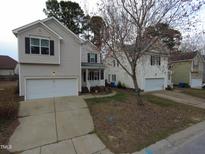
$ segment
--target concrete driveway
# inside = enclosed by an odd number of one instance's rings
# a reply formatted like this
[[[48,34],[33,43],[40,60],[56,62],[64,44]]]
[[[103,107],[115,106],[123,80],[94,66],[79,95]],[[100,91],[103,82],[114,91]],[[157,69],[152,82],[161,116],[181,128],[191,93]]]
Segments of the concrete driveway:
[[[98,152],[103,154],[107,154],[111,153],[105,146],[97,136],[93,133],[94,129],[93,121],[88,109],[85,101],[80,97],[61,97],[59,98],[53,98],[36,100],[32,101],[20,102],[20,106],[19,117],[20,124],[17,128],[14,133],[11,137],[9,143],[12,147],[11,152],[22,152],[22,154],[90,154]]]

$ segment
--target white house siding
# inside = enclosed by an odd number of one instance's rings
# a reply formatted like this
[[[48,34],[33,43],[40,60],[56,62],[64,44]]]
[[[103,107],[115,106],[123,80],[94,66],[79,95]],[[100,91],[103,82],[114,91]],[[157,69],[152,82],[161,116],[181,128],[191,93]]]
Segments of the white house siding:
[[[100,53],[98,50],[96,50],[94,46],[92,46],[90,42],[87,42],[82,45],[82,47],[81,51],[82,49],[81,54],[81,62],[83,62],[87,63],[88,61],[88,53],[93,53],[97,54],[97,63],[101,63],[101,60],[99,52]]]
[[[78,81],[78,91],[81,91],[81,74],[80,53],[80,41],[78,40],[71,34],[64,29],[56,22],[52,19],[51,21],[47,21],[45,24],[62,37],[63,37],[63,40],[61,40],[60,45],[60,52],[58,53],[55,51],[59,51],[57,48],[58,48],[57,43],[55,42],[55,47],[56,47],[54,51],[56,55],[60,54],[59,58],[60,62],[60,64],[53,64],[55,65],[49,64],[25,64],[21,63],[19,71],[20,71],[20,96],[24,96],[25,94],[25,82],[27,78],[76,78]],[[24,43],[20,43],[19,52],[20,57],[23,51],[24,53]],[[37,55],[33,60],[34,60],[38,63],[40,56],[39,54],[39,58]],[[26,33],[30,34],[31,32],[32,31],[23,32],[26,34]],[[24,38],[20,37],[19,40],[23,39],[24,41]],[[53,37],[52,34],[47,37]],[[45,58],[49,58],[49,56],[45,56]],[[35,32],[31,34],[35,35]],[[56,40],[53,41],[59,41],[55,39]]]
[[[144,56],[140,58],[136,68],[137,78],[138,84],[140,88],[144,90],[145,86],[145,79],[154,78],[164,78],[164,88],[168,87],[167,86],[168,78],[168,58],[162,56],[161,59],[161,65],[159,66],[153,65],[155,66],[151,66],[150,61],[150,55],[144,55]],[[116,74],[117,81],[116,83],[120,82],[125,84],[127,88],[134,88],[134,85],[132,79],[124,70],[121,66],[117,67],[113,67],[112,63],[113,59],[111,58],[106,58],[106,62],[105,77],[108,81],[108,75],[111,74]],[[129,66],[127,62],[125,61],[122,63],[127,67],[125,68],[129,68]]]

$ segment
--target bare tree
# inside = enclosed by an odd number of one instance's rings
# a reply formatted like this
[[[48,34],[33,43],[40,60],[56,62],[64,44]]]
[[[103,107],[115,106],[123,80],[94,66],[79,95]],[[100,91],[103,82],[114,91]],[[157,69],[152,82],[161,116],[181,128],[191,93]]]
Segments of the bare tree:
[[[148,27],[153,26],[153,27],[161,23],[165,23],[172,26],[178,26],[182,25],[191,23],[191,19],[194,15],[204,4],[204,0],[197,0],[193,1],[187,0],[102,0],[101,7],[101,13],[106,25],[106,32],[104,38],[104,44],[108,49],[111,53],[113,57],[127,73],[131,77],[133,81],[134,87],[138,95],[138,100],[139,104],[143,104],[140,95],[140,91],[137,80],[136,68],[138,64],[138,60],[147,52],[149,52],[154,45],[155,44],[163,39],[161,34],[159,33],[156,35],[148,35],[147,31]],[[128,60],[129,67],[126,67],[124,63],[122,62],[121,58],[125,58],[127,62]]]

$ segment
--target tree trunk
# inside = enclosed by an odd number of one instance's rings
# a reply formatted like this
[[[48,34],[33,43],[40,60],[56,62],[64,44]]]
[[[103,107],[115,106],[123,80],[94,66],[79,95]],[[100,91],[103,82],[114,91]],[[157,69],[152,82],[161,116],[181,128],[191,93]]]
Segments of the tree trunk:
[[[143,101],[140,94],[140,89],[138,85],[136,76],[135,73],[132,77],[132,78],[134,85],[135,91],[137,95],[136,94],[137,100],[137,104],[140,105],[144,105]]]

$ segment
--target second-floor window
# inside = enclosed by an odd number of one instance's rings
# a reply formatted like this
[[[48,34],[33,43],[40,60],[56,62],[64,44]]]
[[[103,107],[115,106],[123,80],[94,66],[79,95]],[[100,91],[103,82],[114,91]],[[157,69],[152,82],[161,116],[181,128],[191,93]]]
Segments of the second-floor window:
[[[54,55],[54,42],[55,41],[44,38],[39,38],[32,37],[28,38],[25,38],[25,50],[26,54],[34,54],[49,55]]]
[[[160,56],[156,55],[151,55],[151,60],[150,58],[151,64],[152,65],[161,65],[161,60]]]
[[[93,53],[88,53],[88,62],[91,63],[97,63],[97,54]]]
[[[30,41],[30,48],[31,54],[36,54],[49,55],[50,51],[49,46],[49,40],[47,39],[31,38]]]

